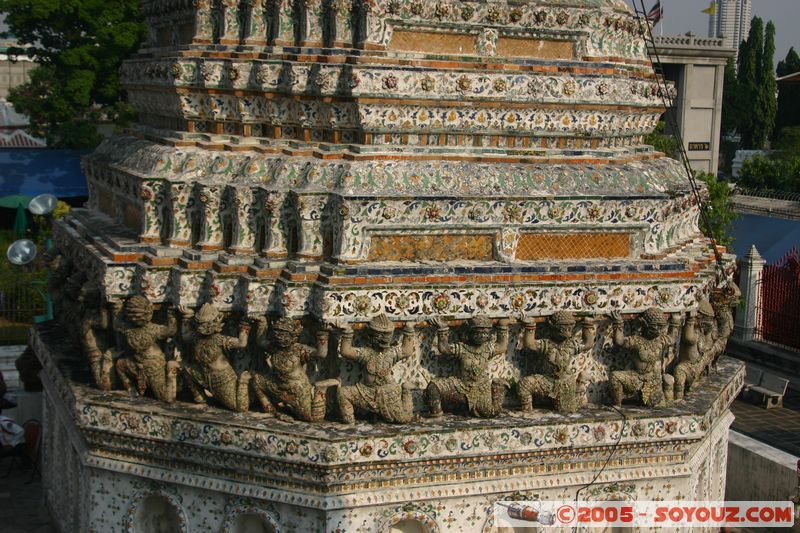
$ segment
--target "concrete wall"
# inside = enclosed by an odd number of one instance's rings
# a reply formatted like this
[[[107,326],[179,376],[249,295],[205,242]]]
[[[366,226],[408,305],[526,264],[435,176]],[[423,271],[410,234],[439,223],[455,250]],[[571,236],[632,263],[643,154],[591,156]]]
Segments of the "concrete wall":
[[[677,93],[672,111],[675,115],[692,168],[698,171],[716,173],[718,166],[724,74],[724,69],[728,58],[735,57],[735,49],[726,47],[721,39],[710,39],[687,36],[656,36],[655,42],[659,56],[668,80],[674,83]]]
[[[786,501],[795,494],[798,481],[796,470],[798,457],[782,451],[735,431],[730,431],[727,470],[727,482],[725,494],[726,501]],[[797,524],[793,530],[800,530]]]

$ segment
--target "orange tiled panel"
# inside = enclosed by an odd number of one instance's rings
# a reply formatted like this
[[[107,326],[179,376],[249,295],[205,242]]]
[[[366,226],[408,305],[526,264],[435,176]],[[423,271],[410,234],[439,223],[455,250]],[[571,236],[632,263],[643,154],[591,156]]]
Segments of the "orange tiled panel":
[[[497,40],[497,57],[504,57],[532,58],[551,59],[574,59],[575,55],[575,43],[570,41],[560,40],[546,40],[523,38],[502,37]]]
[[[631,245],[629,233],[522,233],[519,240],[516,253],[516,259],[521,260],[556,259],[607,258],[629,257]]]
[[[393,32],[392,39],[389,46],[391,50],[446,54],[475,54],[475,36],[467,34],[449,34],[432,32],[399,30]]]
[[[413,234],[411,235],[378,235],[372,237],[369,254],[368,261],[410,261],[429,260],[436,261],[465,260],[493,260],[493,248],[494,236],[489,234],[463,235],[447,234],[443,235]]]

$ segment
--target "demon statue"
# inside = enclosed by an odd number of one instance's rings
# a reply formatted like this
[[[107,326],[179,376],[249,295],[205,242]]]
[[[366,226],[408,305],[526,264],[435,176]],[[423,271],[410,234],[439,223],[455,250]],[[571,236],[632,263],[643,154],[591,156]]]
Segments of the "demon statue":
[[[272,322],[270,335],[267,335],[267,319],[259,316],[257,330],[258,346],[265,351],[266,371],[256,373],[253,382],[255,393],[264,411],[289,421],[292,417],[306,421],[320,421],[325,418],[327,388],[338,383],[338,380],[325,380],[314,385],[310,382],[308,374],[308,364],[314,360],[326,357],[328,350],[328,332],[325,328],[318,331],[316,337],[317,344],[316,348],[299,343],[301,328],[292,318],[283,317]],[[278,409],[286,411],[290,416],[278,411]]]
[[[573,413],[584,404],[589,380],[585,373],[578,373],[572,366],[573,361],[580,353],[591,349],[594,344],[596,329],[594,323],[588,318],[582,319],[582,333],[580,341],[572,334],[576,323],[574,315],[566,311],[558,311],[546,318],[550,334],[548,339],[536,339],[536,323],[531,319],[523,318],[524,327],[523,344],[526,354],[538,356],[542,372],[521,378],[518,387],[518,396],[522,411],[532,411],[534,399],[550,399],[558,412]]]
[[[157,399],[169,402],[175,401],[177,373],[180,364],[176,361],[166,361],[166,357],[159,343],[177,334],[177,320],[171,309],[168,314],[167,325],[160,325],[152,322],[153,306],[145,296],[135,295],[125,301],[123,306],[115,302],[115,311],[114,328],[122,340],[124,355],[116,361],[116,370],[119,378],[126,390],[133,391],[131,379],[135,380],[137,393],[142,396],[149,389]]]
[[[181,338],[187,350],[188,357],[184,364],[184,372],[187,378],[187,382],[196,403],[205,403],[208,395],[227,408],[239,412],[247,411],[249,407],[249,389],[250,373],[246,370],[238,377],[226,355],[227,351],[247,348],[250,325],[244,320],[239,327],[239,335],[235,337],[223,335],[223,316],[212,303],[204,303],[196,314],[190,309],[179,307],[182,317]]]
[[[98,388],[106,391],[111,390],[113,367],[112,352],[113,338],[111,334],[111,326],[112,318],[109,311],[105,305],[99,289],[93,282],[85,282],[81,289],[78,298],[78,308],[81,314],[79,324],[79,340],[85,356],[89,363],[94,381]]]
[[[671,399],[674,383],[673,376],[664,373],[665,356],[677,340],[681,316],[673,315],[669,320],[669,331],[667,315],[657,308],[648,308],[641,316],[642,329],[641,334],[633,335],[626,338],[623,329],[623,321],[619,312],[614,310],[611,314],[614,345],[629,352],[633,364],[634,370],[619,370],[611,372],[610,385],[611,400],[615,406],[620,406],[625,398],[631,396],[639,396],[643,405],[648,407],[661,406]]]
[[[438,317],[431,320],[432,324],[437,327],[437,342],[440,355],[455,358],[459,368],[457,375],[446,377],[438,377],[431,380],[425,392],[425,398],[431,417],[440,417],[443,413],[443,403],[449,405],[466,406],[468,412],[471,416],[484,417],[493,417],[500,413],[505,392],[506,384],[500,380],[493,380],[489,373],[489,364],[492,358],[505,355],[508,347],[508,319],[499,319],[496,340],[492,339],[492,322],[486,315],[478,315],[468,321],[468,342],[449,343],[449,327]]]
[[[367,325],[368,329],[369,346],[353,347],[353,330],[348,326],[344,326],[339,353],[342,357],[355,361],[363,367],[364,375],[361,383],[349,386],[343,386],[338,389],[337,400],[342,419],[346,423],[351,424],[355,422],[355,411],[359,410],[377,414],[388,423],[407,423],[413,419],[413,399],[410,389],[403,387],[392,379],[392,370],[395,364],[413,356],[414,352],[415,333],[413,323],[407,322],[403,329],[402,345],[392,345],[395,326],[386,315],[382,314],[372,319]]]

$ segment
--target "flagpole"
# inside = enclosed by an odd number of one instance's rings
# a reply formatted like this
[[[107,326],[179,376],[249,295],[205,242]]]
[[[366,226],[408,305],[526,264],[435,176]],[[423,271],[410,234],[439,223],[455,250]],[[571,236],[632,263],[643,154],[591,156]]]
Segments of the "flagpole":
[[[665,12],[664,8],[665,0],[662,0],[661,8],[662,12],[661,20],[660,21],[660,36],[664,37],[663,36],[664,28],[665,21],[664,23],[664,17],[663,15]]]

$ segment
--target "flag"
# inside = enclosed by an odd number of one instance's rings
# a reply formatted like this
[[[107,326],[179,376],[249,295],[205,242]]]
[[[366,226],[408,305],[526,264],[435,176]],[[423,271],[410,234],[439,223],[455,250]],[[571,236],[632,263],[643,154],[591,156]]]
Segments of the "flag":
[[[664,14],[664,10],[661,4],[661,0],[657,0],[656,4],[649,11],[646,16],[647,20],[654,26],[662,19]]]
[[[703,13],[711,15],[716,15],[717,11],[717,4],[715,0],[712,0],[709,7],[706,9],[701,11],[703,12]]]

